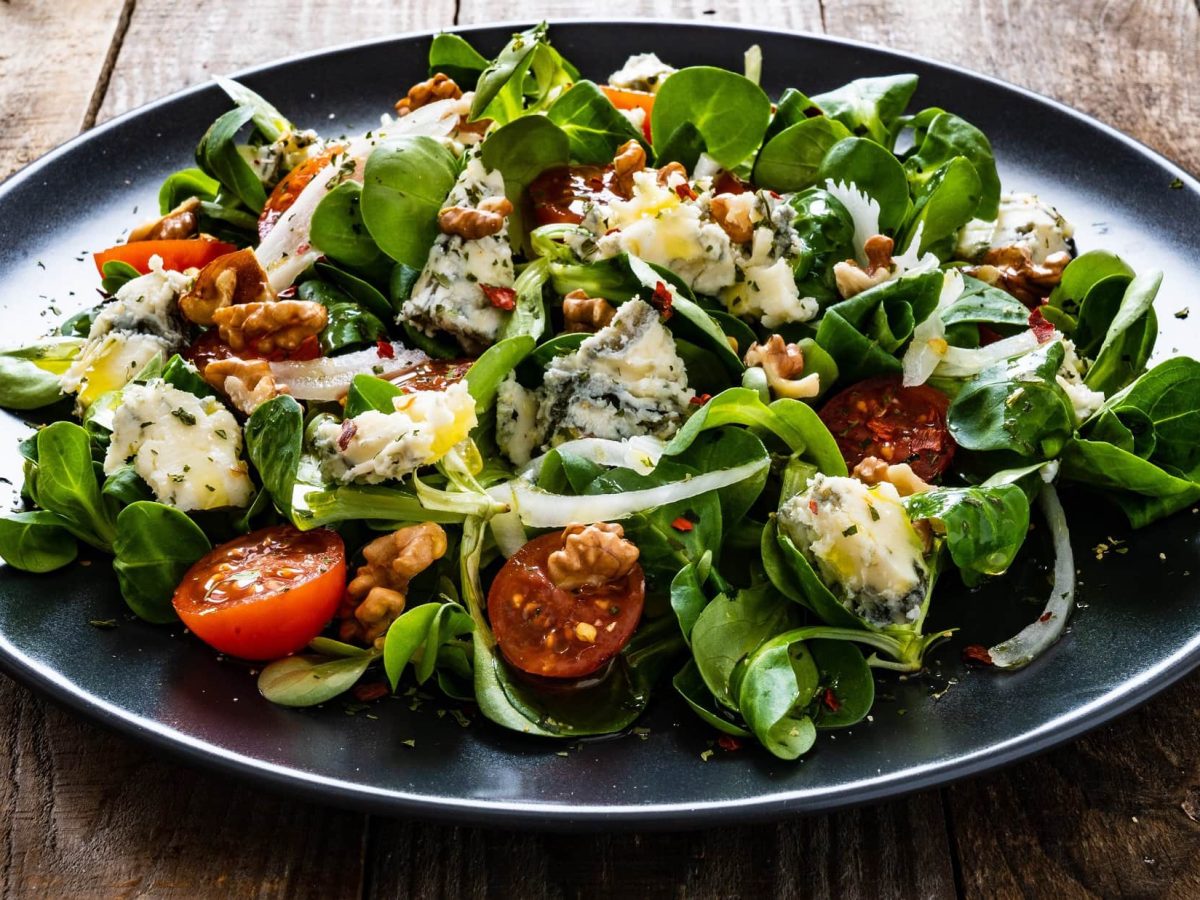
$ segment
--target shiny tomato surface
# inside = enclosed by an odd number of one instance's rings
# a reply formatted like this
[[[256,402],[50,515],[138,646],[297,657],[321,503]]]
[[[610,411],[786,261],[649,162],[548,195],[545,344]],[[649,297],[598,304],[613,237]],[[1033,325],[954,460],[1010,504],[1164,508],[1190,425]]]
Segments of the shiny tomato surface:
[[[908,463],[919,477],[928,480],[938,477],[950,464],[956,446],[948,431],[946,420],[949,398],[943,393],[929,386],[903,387],[899,376],[879,376],[853,385],[831,398],[818,413],[832,434],[850,468],[871,455],[890,464]]]
[[[328,165],[335,154],[343,149],[339,146],[333,146],[322,153],[307,160],[289,172],[275,187],[265,203],[259,218],[257,227],[260,241],[265,239],[281,216],[290,208],[300,194],[320,171]]]
[[[563,546],[563,531],[546,534],[529,542],[504,564],[491,586],[488,598],[488,615],[501,652],[509,663],[528,674],[552,678],[579,678],[597,671],[627,644],[639,624],[644,602],[645,587],[643,570],[637,565],[623,578],[598,587],[585,587],[575,592],[562,590],[551,582],[547,569],[549,556]]]
[[[346,586],[345,550],[341,537],[326,528],[303,532],[288,524],[259,530],[217,547],[192,566],[177,588],[172,602],[179,617],[197,637],[223,653],[251,660],[271,660],[298,651],[321,632],[336,612]]]
[[[213,260],[238,250],[234,245],[208,238],[150,240],[118,245],[92,255],[97,269],[102,275],[104,264],[111,261],[125,262],[142,274],[149,273],[150,258],[156,255],[162,258],[164,268],[173,271],[184,271],[190,268],[202,268]]]
[[[588,204],[598,202],[606,204],[623,198],[613,190],[614,171],[612,166],[560,166],[545,171],[530,184],[528,194],[535,220],[540,225],[562,223],[577,224],[582,223]]]

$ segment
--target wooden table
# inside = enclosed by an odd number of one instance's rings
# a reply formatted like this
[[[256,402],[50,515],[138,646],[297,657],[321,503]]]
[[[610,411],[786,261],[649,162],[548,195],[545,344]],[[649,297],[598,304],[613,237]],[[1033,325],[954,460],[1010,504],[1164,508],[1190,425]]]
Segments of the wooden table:
[[[300,803],[155,757],[133,742],[79,721],[4,678],[0,685],[0,887],[6,896],[301,897],[332,898],[399,894],[545,897],[568,895],[831,896],[1200,896],[1200,674],[1131,715],[1067,747],[994,775],[883,805],[771,825],[680,834],[530,835],[396,821]],[[0,178],[84,129],[211,75],[326,45],[400,32],[525,17],[577,16],[580,7],[564,0],[533,4],[476,0],[355,0],[354,4],[296,0],[235,0],[0,0]],[[1059,98],[1133,135],[1200,174],[1200,0],[1062,0],[1056,3],[1012,0],[607,0],[603,14],[744,22],[855,38],[979,69]]]

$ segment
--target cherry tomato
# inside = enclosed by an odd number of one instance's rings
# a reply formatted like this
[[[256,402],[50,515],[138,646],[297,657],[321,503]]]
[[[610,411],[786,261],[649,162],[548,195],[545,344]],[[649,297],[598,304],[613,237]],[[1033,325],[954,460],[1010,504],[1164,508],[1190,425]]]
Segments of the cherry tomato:
[[[251,660],[273,660],[301,649],[322,631],[337,609],[346,587],[345,549],[337,533],[324,529],[302,532],[288,524],[262,529],[219,546],[193,565],[174,592],[173,605],[180,618],[196,636],[223,653]]]
[[[820,417],[832,433],[848,465],[852,468],[866,457],[874,456],[890,464],[908,463],[919,477],[928,480],[939,476],[950,463],[956,446],[949,433],[945,419],[950,398],[930,386],[903,387],[899,376],[878,376],[853,385],[830,399],[819,412]]]
[[[209,238],[202,237],[190,239],[150,240],[118,245],[103,251],[93,254],[97,269],[102,275],[104,264],[111,261],[125,262],[142,274],[148,274],[150,258],[155,255],[162,257],[164,269],[182,272],[189,268],[201,268],[216,259],[237,250],[236,246]]]
[[[656,95],[647,92],[617,88],[607,85],[602,85],[601,90],[617,109],[622,110],[640,109],[644,111],[644,116],[642,128],[644,136],[647,142],[651,142],[651,117]]]
[[[502,654],[509,663],[528,674],[553,678],[578,678],[597,671],[627,644],[639,624],[644,602],[645,585],[642,568],[637,564],[625,577],[596,588],[585,587],[576,592],[562,590],[551,582],[547,569],[549,556],[563,546],[563,531],[546,534],[527,543],[504,564],[491,586],[488,598],[489,619]]]
[[[609,203],[623,198],[612,189],[614,171],[612,166],[564,166],[546,170],[529,185],[528,194],[535,218],[539,225],[559,223],[579,224],[583,220],[587,204],[591,202]]]
[[[235,353],[231,347],[221,339],[217,328],[211,328],[203,333],[188,347],[183,350],[182,355],[202,372],[209,363],[219,360],[235,357],[246,359],[265,359],[269,361],[304,361],[319,358],[322,354],[318,338],[314,336],[306,337],[292,352],[279,349],[266,354],[259,353],[251,346]]]
[[[329,148],[324,152],[308,159],[290,171],[275,187],[265,203],[259,218],[257,227],[260,241],[264,240],[278,220],[295,201],[299,195],[318,173],[327,166],[334,155],[341,152],[343,148],[339,144]]]

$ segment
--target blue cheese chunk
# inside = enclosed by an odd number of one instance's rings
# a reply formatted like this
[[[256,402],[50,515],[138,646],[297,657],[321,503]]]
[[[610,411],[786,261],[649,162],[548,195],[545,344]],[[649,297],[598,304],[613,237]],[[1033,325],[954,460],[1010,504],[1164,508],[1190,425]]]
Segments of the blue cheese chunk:
[[[498,233],[472,240],[456,235],[440,234],[435,241],[426,264],[413,288],[411,297],[404,305],[398,319],[431,336],[441,332],[452,335],[468,353],[478,353],[495,342],[506,319],[506,313],[492,304],[481,286],[512,288],[515,278],[507,222]],[[504,197],[504,181],[499,171],[487,171],[477,156],[472,155],[442,207],[454,206],[475,209],[485,200]]]
[[[497,394],[496,440],[498,445],[515,464],[522,465],[530,461],[534,452],[543,441],[543,430],[538,420],[539,405],[537,392],[523,387],[511,372],[501,384]]]
[[[1096,413],[1105,402],[1105,395],[1088,387],[1083,380],[1086,373],[1085,363],[1078,355],[1074,342],[1064,338],[1062,342],[1065,350],[1064,360],[1056,377],[1057,382],[1063,389],[1071,403],[1076,425],[1080,425]]]
[[[779,509],[778,520],[784,532],[814,565],[823,581],[848,609],[874,625],[911,624],[918,620],[929,580],[929,571],[924,556],[922,542],[908,517],[894,486],[886,482],[869,487],[855,478],[816,475],[804,491],[787,500]]]
[[[156,379],[146,383],[125,386],[113,418],[112,436],[104,463],[104,472],[109,475],[130,461],[159,501],[185,511],[247,506],[254,491],[245,460],[241,459],[242,431],[235,417],[214,397],[201,398]]]
[[[608,85],[622,89],[656,93],[666,79],[678,70],[665,63],[654,53],[641,53],[630,56],[621,68],[609,75]]]
[[[394,411],[387,413],[371,409],[342,422],[324,421],[315,430],[314,443],[321,456],[324,469],[331,478],[344,483],[356,482],[373,483],[400,479],[421,467],[435,463],[468,438],[471,430],[477,423],[474,400],[464,382],[457,382],[443,391],[416,391],[396,397],[393,401]]]
[[[959,232],[955,253],[958,259],[973,262],[982,262],[989,251],[1017,246],[1029,250],[1033,264],[1041,264],[1052,254],[1070,250],[1069,240],[1073,237],[1073,227],[1058,211],[1031,193],[1004,194],[1000,199],[997,218],[993,221],[971,220]]]

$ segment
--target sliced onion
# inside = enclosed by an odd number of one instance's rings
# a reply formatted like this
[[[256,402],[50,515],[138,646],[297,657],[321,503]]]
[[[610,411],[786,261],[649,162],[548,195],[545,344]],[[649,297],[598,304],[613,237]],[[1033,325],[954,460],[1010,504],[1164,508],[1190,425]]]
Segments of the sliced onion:
[[[1033,331],[1026,331],[983,347],[972,349],[949,347],[934,373],[940,377],[967,378],[978,374],[993,364],[1030,352],[1039,346],[1039,341]]]
[[[569,453],[601,466],[628,468],[642,475],[651,473],[662,458],[665,442],[650,436],[636,436],[622,440],[616,440],[596,438],[581,438],[558,445],[555,450]],[[530,477],[536,481],[546,454],[533,460],[525,467],[524,472],[532,473]]]
[[[864,248],[867,239],[880,233],[879,224],[880,207],[879,203],[860,190],[853,182],[848,184],[843,182],[836,183],[831,179],[826,179],[825,190],[842,203],[852,217],[855,231],[853,238],[855,251],[858,262],[865,266],[868,262]]]
[[[1072,550],[1065,515],[1054,488],[1049,482],[1042,487],[1038,500],[1052,536],[1055,558],[1050,596],[1041,616],[1013,637],[988,649],[992,664],[998,668],[1017,669],[1027,665],[1051,647],[1062,635],[1074,606],[1075,570]]]
[[[528,537],[519,515],[514,508],[509,511],[492,516],[489,522],[497,547],[506,558],[511,558],[527,542]],[[511,499],[511,490],[507,496]],[[502,502],[510,503],[510,499]]]
[[[354,377],[359,374],[372,374],[387,379],[428,360],[428,356],[421,351],[407,348],[402,343],[392,343],[392,358],[383,357],[375,347],[338,356],[302,361],[270,362],[270,368],[278,386],[287,388],[290,395],[299,400],[333,401],[338,399],[347,392]]]
[[[575,524],[587,524],[625,519],[639,512],[687,499],[741,482],[761,472],[770,462],[764,459],[647,489],[611,494],[572,496],[549,493],[538,488],[523,477],[488,491],[497,499],[507,503],[506,491],[511,491],[512,502],[525,526],[537,528],[555,528]]]
[[[946,331],[942,316],[944,309],[956,301],[963,291],[964,283],[961,275],[955,268],[944,272],[944,282],[936,308],[914,329],[913,338],[903,357],[903,385],[915,386],[925,383],[950,349],[945,338]]]

